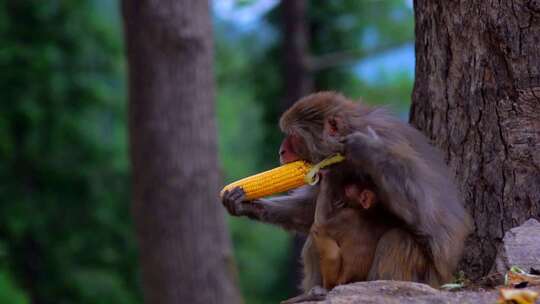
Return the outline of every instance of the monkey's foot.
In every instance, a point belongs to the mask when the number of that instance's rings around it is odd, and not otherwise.
[[[315,286],[307,293],[291,298],[281,302],[281,304],[291,304],[304,302],[313,301],[322,301],[326,299],[327,291],[326,289],[319,286]]]

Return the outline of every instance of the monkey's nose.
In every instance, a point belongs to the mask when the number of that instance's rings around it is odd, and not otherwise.
[[[279,156],[282,156],[287,152],[283,149],[281,149],[279,152]]]

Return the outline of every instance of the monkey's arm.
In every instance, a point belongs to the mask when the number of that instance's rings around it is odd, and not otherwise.
[[[329,174],[331,174],[326,170],[321,170],[320,175],[320,184],[319,193],[316,198],[316,202],[314,220],[314,225],[325,225],[328,221],[332,215],[335,203],[333,200],[337,201],[337,197],[334,199],[333,191],[331,183]],[[343,207],[342,205],[337,207]]]
[[[431,148],[427,140],[420,135],[410,131],[408,138],[403,137],[404,131],[385,129],[372,129],[368,126],[365,132],[353,133],[344,139],[344,153],[346,158],[351,161],[352,165],[370,175],[380,194],[382,206],[392,214],[403,221],[407,226],[415,245],[428,251],[437,274],[434,280],[444,281],[449,279],[459,260],[463,249],[464,240],[471,230],[471,221],[460,200],[459,194],[443,159],[435,149]],[[390,237],[390,242],[396,237]]]
[[[236,216],[246,216],[252,219],[280,226],[288,230],[291,230],[307,234],[313,222],[315,207],[315,190],[308,188],[301,188],[293,192],[289,195],[280,196],[269,199],[259,199],[251,201],[246,201],[244,191],[238,187],[230,191],[227,191],[223,194],[222,203],[231,215]]]
[[[417,155],[417,153],[405,139],[397,137],[389,139],[379,135],[369,126],[365,132],[356,132],[343,138],[345,158],[359,169],[371,177],[382,197],[382,202],[389,211],[403,220],[408,224],[413,224],[417,220],[418,210],[425,202],[425,196],[417,175],[418,171],[427,172],[421,168],[425,165]]]

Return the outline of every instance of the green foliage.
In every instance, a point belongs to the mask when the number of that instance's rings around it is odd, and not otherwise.
[[[0,271],[0,303],[21,304],[29,304],[28,298],[22,290],[15,285],[8,272],[4,271]]]
[[[290,262],[288,252],[290,252],[290,236],[274,227],[261,223],[255,223],[247,219],[240,219],[236,218],[231,220],[231,230],[235,247],[235,256],[237,263],[240,276],[240,285],[244,299],[246,303],[277,303],[295,291],[290,288],[290,281],[288,277],[291,271],[287,267]]]
[[[0,196],[3,200],[0,206],[0,241],[6,250],[0,262],[14,279],[14,284],[24,287],[27,298],[40,303],[94,303],[102,301],[113,303],[134,303],[140,300],[137,285],[135,248],[129,213],[128,196],[128,164],[126,155],[125,114],[120,38],[119,31],[111,32],[95,14],[95,10],[90,1],[18,1],[0,0],[0,94],[1,98],[0,135]],[[2,303],[24,302],[25,296],[14,294],[12,299]]]
[[[261,106],[254,102],[254,97],[251,83],[249,81],[248,67],[250,63],[247,59],[249,55],[247,51],[237,45],[243,43],[227,36],[235,30],[229,24],[218,22],[216,28],[216,80],[218,85],[217,104],[217,112],[220,155],[224,166],[225,180],[231,181],[258,170],[256,166],[257,154],[253,151],[257,151],[259,147],[264,146],[262,142],[262,126],[260,122],[262,111]]]

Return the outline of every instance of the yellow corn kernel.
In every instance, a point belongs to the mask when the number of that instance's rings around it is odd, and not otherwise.
[[[236,187],[240,187],[245,191],[247,201],[287,191],[302,186],[306,184],[305,177],[312,165],[304,161],[295,161],[267,171],[242,179],[225,186],[221,192],[221,196],[227,190],[231,190]]]

